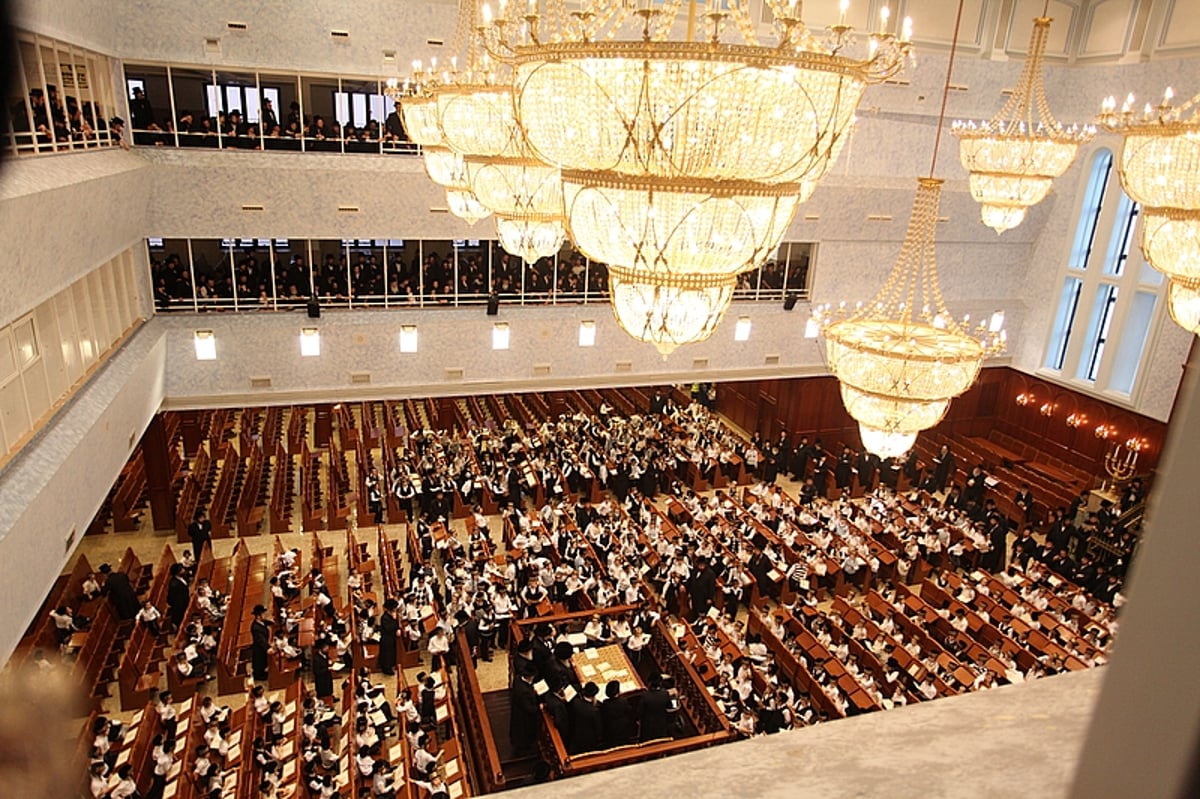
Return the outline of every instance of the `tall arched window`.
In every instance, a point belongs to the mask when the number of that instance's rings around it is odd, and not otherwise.
[[[1107,148],[1098,148],[1092,155],[1075,231],[1063,271],[1062,285],[1042,366],[1064,380],[1080,384],[1092,390],[1132,399],[1148,341],[1156,326],[1164,287],[1161,275],[1146,264],[1137,245],[1140,219],[1139,206],[1125,195],[1113,171],[1113,153]]]

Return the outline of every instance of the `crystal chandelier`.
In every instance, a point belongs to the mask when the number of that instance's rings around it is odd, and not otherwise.
[[[1096,131],[1090,126],[1065,128],[1052,115],[1044,93],[1043,61],[1051,19],[1044,13],[1034,21],[1030,44],[1016,90],[995,117],[986,122],[955,122],[951,130],[960,140],[960,161],[969,172],[972,197],[980,204],[983,223],[1000,233],[1021,224],[1027,210],[1045,198],[1055,178],[1063,174],[1073,161],[1080,145],[1090,140]]]
[[[618,324],[634,338],[653,345],[665,358],[680,345],[707,340],[716,328],[730,304],[737,279],[736,275],[675,273],[650,275],[642,271],[610,266],[608,270],[612,305]]]
[[[495,19],[485,4],[482,33],[492,56],[512,67],[516,121],[533,158],[562,168],[566,226],[580,252],[609,266],[614,314],[630,335],[656,344],[664,354],[685,342],[707,339],[729,304],[737,274],[759,267],[778,246],[799,203],[807,199],[839,155],[865,87],[897,73],[910,47],[907,20],[901,35],[872,33],[861,59],[845,55],[857,42],[843,23],[818,37],[800,22],[798,4],[767,0],[777,20],[778,44],[759,45],[749,1],[668,0],[652,9],[621,0],[598,0],[569,15],[562,0],[547,0],[545,14],[539,14],[539,0],[530,0],[527,13],[508,18],[503,1]],[[684,42],[668,38],[685,1],[688,33]]]
[[[1006,339],[1001,312],[972,332],[967,317],[960,323],[951,317],[944,303],[937,274],[935,239],[942,180],[933,178],[937,149],[936,139],[929,177],[919,179],[913,209],[900,254],[880,292],[869,302],[852,309],[819,305],[812,310],[815,324],[825,337],[827,364],[839,381],[843,402],[850,415],[858,422],[863,446],[880,457],[897,457],[910,449],[918,433],[940,422],[952,399],[971,387],[985,358],[1004,349]],[[938,126],[939,141],[962,11],[960,2]]]
[[[1142,206],[1142,250],[1147,262],[1170,278],[1169,307],[1173,320],[1192,333],[1200,333],[1200,94],[1178,107],[1171,105],[1175,94],[1169,87],[1158,107],[1146,105],[1140,117],[1133,112],[1134,98],[1130,94],[1118,113],[1114,97],[1109,97],[1104,103],[1099,121],[1104,128],[1123,136],[1124,144],[1121,155],[1119,172],[1125,193]]]
[[[434,62],[423,74],[420,62],[414,62],[415,78],[402,84],[390,79],[384,93],[401,101],[401,119],[409,139],[421,147],[426,172],[434,183],[446,189],[447,206],[451,213],[472,225],[491,214],[474,196],[469,183],[467,169],[462,157],[449,147],[440,120],[438,99],[434,87],[439,85]],[[449,81],[448,73],[443,76],[444,81]],[[462,135],[458,129],[454,129],[457,134]]]
[[[943,417],[951,399],[966,391],[975,381],[984,358],[1004,349],[1003,315],[994,315],[989,324],[971,332],[966,318],[960,325],[946,310],[938,282],[935,255],[935,235],[942,180],[921,177],[901,253],[884,286],[873,300],[848,312],[845,307],[817,306],[813,314],[825,337],[829,370],[838,378],[846,410],[859,422],[864,447],[883,458],[901,455],[911,447],[919,431],[932,427]]]

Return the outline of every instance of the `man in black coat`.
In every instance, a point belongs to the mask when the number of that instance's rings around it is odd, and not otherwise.
[[[399,629],[399,622],[394,613],[399,603],[393,598],[389,598],[385,602],[379,625],[380,639],[377,661],[380,670],[387,675],[394,675],[396,663],[396,639]]]
[[[638,713],[640,725],[640,739],[644,742],[669,737],[669,712],[670,698],[668,693],[662,688],[661,677],[656,675],[651,678],[648,691],[641,696]]]
[[[633,734],[633,717],[632,708],[627,698],[620,695],[620,682],[612,679],[605,688],[606,700],[599,706],[602,728],[604,747],[613,747],[626,745],[632,742]]]
[[[569,751],[573,754],[595,751],[603,747],[603,732],[599,710],[594,700],[600,691],[595,683],[589,683],[568,703],[572,730],[570,740]]]
[[[253,677],[255,681],[264,681],[268,679],[268,655],[270,643],[270,637],[269,622],[265,619],[266,609],[264,605],[259,604],[254,606],[252,613],[253,619],[251,626],[251,634],[252,644],[251,648]]]
[[[539,678],[538,668],[533,658],[533,641],[529,638],[525,638],[517,645],[517,652],[511,660],[511,669],[515,679],[527,674],[535,681]]]
[[[941,491],[945,489],[947,482],[955,475],[955,458],[948,445],[943,445],[939,453],[933,460],[934,467],[932,489],[934,491]]]
[[[811,452],[811,448],[807,436],[802,436],[798,445],[793,449],[789,469],[793,480],[804,480],[806,473]]]
[[[194,557],[199,562],[204,545],[211,542],[211,523],[207,518],[204,510],[198,509],[188,530],[189,537],[192,543]]]
[[[536,745],[540,719],[539,702],[533,683],[532,675],[527,672],[517,678],[510,689],[511,703],[510,728],[510,739],[515,756],[519,757],[531,753]]]
[[[122,572],[114,572],[107,563],[100,566],[99,571],[105,578],[102,592],[110,598],[119,618],[123,620],[131,620],[136,617],[140,609],[141,605],[127,575]]]
[[[312,665],[316,696],[321,699],[333,696],[333,680],[329,657],[326,644],[318,644],[313,655]]]
[[[856,466],[858,473],[858,479],[865,492],[869,493],[873,491],[875,487],[876,475],[879,465],[879,460],[878,456],[864,449],[859,454],[856,461]]]
[[[841,491],[847,491],[850,489],[853,475],[853,456],[852,452],[848,446],[844,446],[835,467],[835,484]]]
[[[701,558],[698,562],[697,569],[692,575],[687,588],[693,620],[702,617],[713,605],[716,593],[716,577],[706,558]]]
[[[828,458],[822,450],[815,453],[812,476],[814,486],[819,497],[828,498],[828,479],[829,471]]]
[[[176,563],[171,565],[167,593],[167,614],[175,630],[179,629],[183,623],[190,600],[190,588],[187,581],[184,577],[184,570],[181,564]]]

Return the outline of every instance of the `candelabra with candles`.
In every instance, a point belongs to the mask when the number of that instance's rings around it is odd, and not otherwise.
[[[1105,469],[1115,485],[1119,484],[1131,478],[1134,474],[1141,446],[1141,442],[1136,439],[1131,439],[1125,443],[1124,453],[1122,450],[1122,445],[1118,443],[1105,455]]]

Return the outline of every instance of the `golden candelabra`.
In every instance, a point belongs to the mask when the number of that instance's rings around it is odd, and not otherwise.
[[[1119,484],[1131,478],[1135,471],[1139,453],[1138,447],[1127,447],[1122,454],[1122,444],[1118,444],[1106,454],[1104,463],[1106,471],[1115,484]]]

